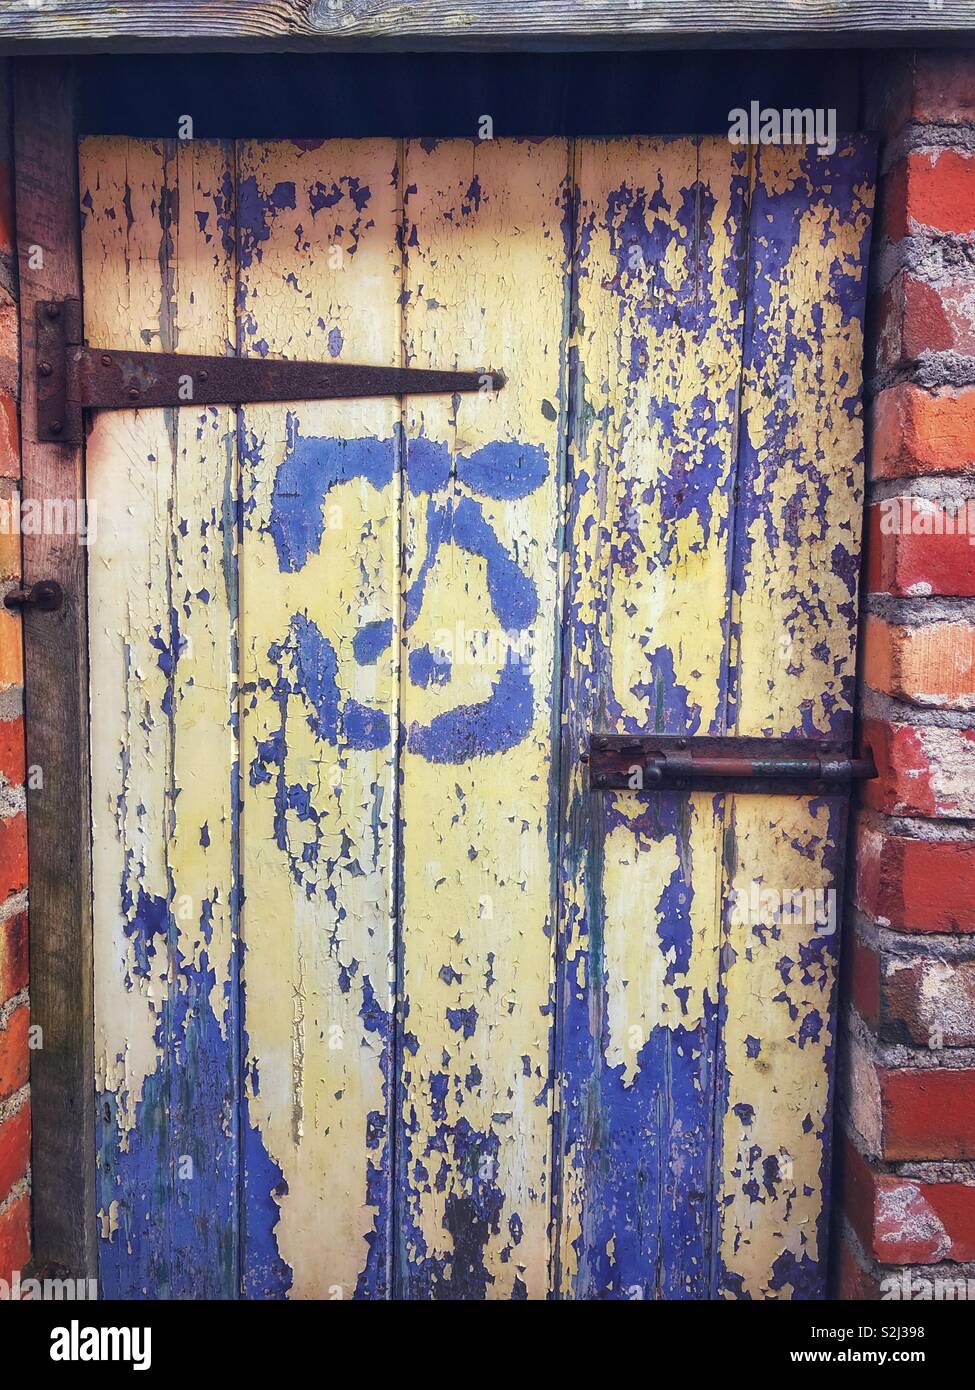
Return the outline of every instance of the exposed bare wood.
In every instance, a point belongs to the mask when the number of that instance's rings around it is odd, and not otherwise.
[[[711,46],[748,38],[765,43],[821,42],[829,37],[847,42],[927,40],[946,32],[975,31],[975,0],[787,0],[773,5],[764,0],[589,0],[468,0],[414,0],[211,0],[130,0],[129,4],[107,5],[98,0],[9,0],[0,16],[0,45],[8,51],[36,51],[56,45],[59,49],[159,47],[233,48],[244,44],[269,48],[308,48],[332,46],[417,47],[564,44],[599,46],[625,40],[628,45],[664,46],[690,42]]]
[[[52,534],[24,535],[25,583],[51,578],[63,585],[66,601],[60,612],[30,612],[25,617],[26,711],[30,885],[31,1023],[40,1029],[32,1056],[34,1253],[39,1263],[63,1265],[74,1274],[94,1275],[94,1103],[92,1057],[92,991],[85,589],[85,552],[77,534]],[[34,442],[34,303],[80,295],[76,140],[72,73],[65,59],[45,59],[20,67],[16,81],[15,164],[22,327],[22,444],[24,505],[57,506],[63,517],[84,495],[82,447]]]

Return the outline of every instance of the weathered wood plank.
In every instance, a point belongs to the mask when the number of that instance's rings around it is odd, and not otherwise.
[[[501,393],[405,401],[406,481],[404,512],[404,660],[402,673],[400,1034],[397,1163],[398,1293],[409,1298],[543,1298],[548,1287],[556,796],[553,761],[558,709],[556,673],[560,540],[562,391],[569,252],[563,231],[567,145],[554,141],[410,142],[405,155],[404,360],[414,366],[499,366],[509,378]]]
[[[938,5],[903,4],[902,0],[803,0],[803,4],[769,5],[760,0],[734,0],[728,3],[697,0],[589,0],[583,5],[566,0],[467,0],[392,0],[204,0],[131,0],[126,4],[107,6],[100,0],[46,0],[42,7],[20,0],[0,13],[0,44],[11,51],[28,51],[50,43],[69,48],[168,42],[175,46],[232,47],[249,41],[268,48],[412,42],[423,40],[439,46],[521,42],[530,44],[552,39],[603,40],[664,44],[690,40],[711,45],[752,36],[766,40],[819,42],[833,34],[861,44],[872,36],[889,42],[892,35],[935,35],[940,32],[975,30],[975,8],[971,0],[939,0]]]
[[[861,385],[862,334],[875,159],[872,143],[858,136],[826,158],[814,150],[760,148],[751,210],[748,291],[732,619],[734,643],[728,726],[745,735],[851,736],[863,467]],[[830,1107],[835,1037],[835,976],[846,826],[847,798],[736,797],[731,802],[725,871],[728,902],[722,953],[719,1122],[722,1128],[716,1292],[737,1298],[822,1297],[830,1155]]]
[[[706,1298],[709,1289],[720,866],[724,811],[721,797],[590,793],[582,760],[592,731],[689,733],[723,732],[728,678],[728,599],[741,349],[747,155],[720,140],[580,142],[574,163],[577,184],[572,351],[570,480],[564,686],[563,801],[565,809],[560,997],[559,1291],[567,1297]]]
[[[77,535],[46,532],[22,538],[25,583],[55,578],[65,589],[66,603],[61,613],[27,615],[25,630],[27,764],[44,778],[28,777],[30,895],[31,1020],[41,1031],[41,1045],[32,1052],[33,1207],[34,1257],[41,1263],[55,1262],[81,1277],[95,1275],[95,1213],[90,824],[87,712],[86,558]],[[77,145],[74,80],[66,62],[49,59],[17,69],[15,147],[17,226],[22,327],[22,494],[25,505],[75,506],[85,496],[82,449],[35,442],[33,431],[35,392],[34,306],[37,300],[79,296],[81,285],[77,216]]]
[[[236,473],[234,411],[224,407],[194,410],[190,400],[179,409],[97,414],[88,443],[88,499],[99,528],[90,548],[91,745],[94,864],[96,1044],[99,1144],[100,1281],[108,1296],[233,1296],[237,1281],[237,956],[235,911],[236,753]],[[215,353],[225,351],[233,331],[232,159],[220,144],[95,139],[84,142],[81,155],[85,328],[90,340],[125,347]]]
[[[242,917],[245,1079],[243,1293],[254,1296],[381,1298],[388,1292],[395,794],[399,636],[399,403],[393,398],[244,407],[241,414],[242,525],[243,801],[241,858],[246,892]],[[238,327],[240,354],[398,365],[400,358],[399,147],[392,141],[244,144],[239,152],[240,277]]]

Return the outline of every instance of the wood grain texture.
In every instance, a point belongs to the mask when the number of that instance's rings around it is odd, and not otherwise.
[[[245,1129],[243,1292],[255,1296],[383,1298],[389,1289],[393,1002],[395,767],[399,641],[399,401],[389,398],[246,407],[241,411],[242,509],[242,816]],[[400,175],[395,141],[244,144],[239,151],[239,251],[238,342],[240,354],[394,365],[400,363]]]
[[[711,140],[580,142],[577,147],[570,446],[571,483],[566,606],[563,769],[565,817],[562,874],[558,1286],[563,1295],[582,1298],[699,1298],[708,1296],[720,879],[724,810],[722,797],[590,793],[582,760],[592,731],[718,733],[724,730],[729,658],[728,584],[731,564],[748,196],[748,152]]]
[[[404,352],[411,366],[508,363],[508,383],[502,392],[405,401],[403,748],[401,782],[400,1071],[398,1173],[399,1290],[405,1298],[542,1298],[548,1286],[556,797],[552,773],[558,699],[555,656],[559,619],[562,369],[569,263],[563,225],[568,167],[565,141],[409,142],[405,157]]]
[[[83,1277],[95,1274],[91,887],[87,708],[86,556],[75,535],[44,533],[23,537],[24,581],[55,578],[66,591],[65,608],[54,614],[27,614],[25,631],[27,765],[41,770],[43,786],[28,776],[30,890],[31,1021],[41,1032],[40,1046],[32,1052],[33,1210],[34,1256],[41,1263],[53,1262]],[[77,145],[74,78],[66,62],[51,59],[18,70],[15,91],[15,146],[17,225],[22,334],[22,494],[25,506],[74,504],[85,495],[82,449],[34,442],[32,427],[35,396],[34,306],[37,300],[79,296],[81,287],[77,216]]]
[[[90,45],[136,46],[167,41],[174,47],[259,44],[265,47],[305,47],[426,41],[432,46],[534,43],[548,39],[670,44],[690,39],[710,45],[750,36],[762,41],[820,41],[832,34],[861,44],[872,36],[889,42],[891,35],[926,35],[975,29],[973,0],[942,0],[938,7],[920,2],[905,6],[900,0],[811,0],[773,7],[758,0],[738,0],[725,4],[696,0],[592,0],[580,5],[568,0],[480,0],[462,5],[450,0],[390,3],[386,0],[209,0],[134,0],[107,8],[100,0],[49,0],[39,9],[22,0],[0,13],[0,41],[13,51],[35,49],[49,43],[81,48]]]
[[[876,154],[873,141],[854,136],[827,158],[802,148],[761,147],[757,153],[750,222],[748,304],[742,380],[739,493],[732,593],[732,666],[728,726],[745,735],[829,735],[847,742],[852,737],[857,595],[863,501],[863,424],[860,391],[866,268],[869,250]],[[714,1289],[725,1297],[822,1297],[829,1192],[831,1097],[836,1042],[835,991],[848,801],[834,798],[731,797],[726,848],[721,990],[718,1237]]]
[[[237,1287],[238,968],[236,895],[236,460],[234,411],[226,407],[194,408],[190,400],[179,409],[99,413],[88,442],[88,497],[98,528],[90,549],[91,746],[94,856],[96,1065],[99,1137],[100,1282],[109,1296],[232,1297]],[[152,350],[223,353],[234,338],[233,167],[230,148],[219,144],[106,140],[86,140],[80,153],[86,331],[95,342]]]

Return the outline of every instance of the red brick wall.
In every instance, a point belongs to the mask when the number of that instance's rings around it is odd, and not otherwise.
[[[26,900],[26,829],[24,805],[23,670],[20,620],[0,606],[0,1279],[9,1279],[10,1271],[25,1267],[29,1254],[30,1109],[28,1079],[28,946]],[[20,471],[17,407],[19,349],[11,181],[9,89],[4,63],[0,62],[0,496],[8,504],[3,513],[10,518],[9,501],[16,500]],[[0,526],[0,594],[17,585],[20,573],[20,538],[9,525]]]
[[[874,750],[881,776],[865,789],[856,832],[852,912],[845,943],[846,1034],[841,1063],[839,1293],[845,1297],[904,1296],[906,1270],[917,1280],[975,1275],[975,543],[975,342],[975,53],[894,54],[869,64],[866,119],[883,138],[872,291],[872,324],[866,366],[871,404],[868,419],[868,543],[860,699],[865,737]],[[958,507],[968,528],[959,533]]]

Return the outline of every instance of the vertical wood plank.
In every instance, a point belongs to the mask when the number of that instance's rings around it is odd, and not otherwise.
[[[827,157],[810,148],[760,148],[752,209],[745,359],[741,409],[740,494],[733,586],[734,663],[729,697],[731,725],[741,734],[851,737],[863,467],[861,386],[862,333],[875,161],[873,142],[856,136]],[[777,797],[734,797],[727,841],[728,910],[723,948],[720,1116],[722,1132],[716,1291],[746,1298],[822,1297],[830,1156],[830,1111],[835,1039],[835,980],[847,799]]]
[[[190,401],[177,409],[96,414],[88,446],[88,498],[98,530],[90,548],[91,739],[94,859],[96,1041],[99,1137],[100,1274],[102,1291],[114,1296],[234,1296],[237,1284],[237,962],[234,865],[236,822],[236,472],[234,412],[226,406],[195,410]],[[233,176],[228,147],[209,142],[155,142],[105,138],[83,142],[81,166],[86,335],[95,344],[216,353],[228,350],[233,328]]]
[[[41,770],[43,785],[28,779],[30,889],[31,1022],[41,1030],[42,1045],[32,1052],[33,1246],[37,1262],[62,1265],[79,1277],[95,1273],[91,893],[87,703],[86,560],[75,535],[33,534],[23,538],[24,581],[29,585],[43,578],[55,578],[65,590],[66,604],[58,614],[28,614],[25,631],[27,765]],[[22,345],[22,495],[25,506],[74,505],[85,495],[82,448],[38,443],[33,428],[35,409],[34,305],[37,301],[81,295],[77,216],[77,140],[75,120],[75,74],[69,60],[33,58],[17,65],[15,81],[15,169]]]
[[[578,143],[573,313],[567,614],[565,640],[562,874],[558,1289],[564,1297],[707,1297],[712,1196],[713,1062],[716,1022],[722,797],[632,793],[591,794],[582,760],[592,731],[702,733],[723,730],[728,672],[728,610],[738,385],[741,367],[743,235],[747,193],[746,155],[720,140],[632,140]]]
[[[245,1058],[244,1293],[257,1296],[381,1298],[388,1290],[394,880],[393,863],[399,606],[398,401],[373,399],[246,407],[242,413],[242,512],[243,812]],[[392,140],[242,146],[239,152],[241,258],[238,331],[241,354],[398,365],[400,356],[400,279],[398,149]]]
[[[548,1287],[555,849],[557,817],[553,757],[558,701],[556,671],[560,542],[562,381],[568,254],[563,225],[568,155],[564,141],[410,142],[405,161],[404,364],[420,366],[502,368],[509,382],[498,395],[409,399],[404,407],[407,448],[404,518],[404,658],[402,671],[401,944],[397,1174],[398,1292],[408,1298],[540,1298]]]

